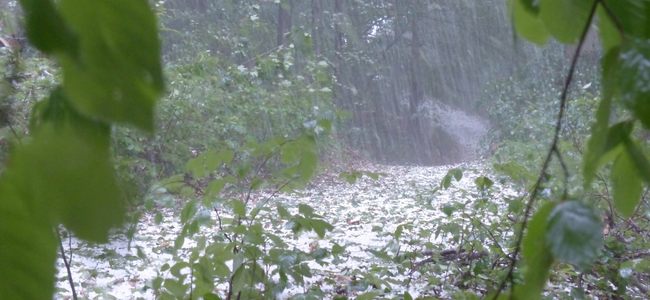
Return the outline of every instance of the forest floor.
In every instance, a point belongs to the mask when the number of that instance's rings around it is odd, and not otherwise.
[[[300,194],[282,195],[274,198],[269,205],[275,206],[273,202],[281,202],[294,214],[301,203],[309,205],[336,228],[321,239],[314,233],[310,232],[295,236],[291,230],[280,227],[273,233],[283,238],[286,243],[308,253],[316,248],[330,249],[335,244],[345,246],[345,254],[337,258],[328,257],[319,263],[311,261],[313,277],[307,279],[305,285],[289,288],[278,298],[287,299],[317,286],[322,291],[324,299],[330,299],[344,288],[356,277],[377,276],[388,285],[383,297],[392,298],[407,291],[415,298],[420,295],[431,295],[442,299],[450,297],[445,291],[438,290],[417,272],[398,274],[397,266],[381,260],[373,250],[387,252],[424,250],[432,245],[437,249],[458,248],[449,236],[433,236],[432,229],[453,221],[441,209],[448,203],[470,204],[468,194],[476,193],[475,178],[482,176],[491,176],[482,162],[471,162],[452,166],[426,167],[412,167],[363,164],[358,169],[388,174],[375,180],[365,177],[352,185],[339,179],[335,172],[325,172],[314,180],[310,188]],[[66,255],[72,262],[72,275],[78,295],[90,299],[155,299],[151,282],[156,276],[172,276],[167,272],[159,271],[165,263],[173,263],[172,247],[177,234],[181,231],[180,214],[183,204],[178,199],[174,208],[161,208],[165,219],[157,226],[154,221],[154,214],[143,214],[133,241],[129,242],[123,234],[115,234],[107,245],[90,244],[70,237],[64,240]],[[63,261],[59,258],[56,299],[70,299],[71,293]],[[463,178],[458,183],[454,180],[450,189],[433,192],[451,167],[463,169]],[[516,192],[497,183],[492,188],[492,196],[499,210],[504,208],[503,198]],[[394,235],[399,225],[410,225],[411,229],[405,229],[401,238],[412,241],[395,250]],[[218,225],[202,229],[198,236],[212,237]],[[179,252],[181,256],[197,244],[188,239]],[[347,295],[352,299],[364,292],[348,290]],[[451,273],[443,270],[439,278],[447,278]],[[213,222],[217,220],[215,213],[211,212]],[[222,294],[224,286],[217,286]],[[263,198],[264,194],[254,195]],[[143,252],[138,255],[138,248]]]

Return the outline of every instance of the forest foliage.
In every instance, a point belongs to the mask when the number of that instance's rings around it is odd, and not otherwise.
[[[296,233],[312,231],[321,237],[334,228],[306,204],[294,215],[281,205],[271,208],[263,201],[252,206],[249,195],[262,188],[275,194],[304,188],[315,173],[324,145],[337,147],[357,143],[380,159],[402,153],[418,163],[440,162],[444,157],[426,157],[413,141],[426,143],[445,138],[423,123],[419,108],[430,98],[451,94],[442,87],[459,83],[441,75],[459,66],[430,63],[436,55],[424,52],[424,45],[435,43],[453,49],[463,44],[422,30],[431,20],[417,10],[428,6],[421,1],[387,5],[383,1],[351,2],[347,16],[338,5],[312,1],[310,14],[291,12],[304,7],[287,0],[272,4],[273,10],[224,0],[220,8],[198,0],[185,7],[176,2],[163,5],[139,1],[20,0],[25,16],[25,30],[31,45],[56,62],[56,67],[42,56],[25,62],[8,55],[5,81],[20,81],[19,69],[28,66],[52,77],[31,86],[23,85],[16,96],[48,94],[44,100],[12,103],[11,144],[3,161],[0,183],[0,294],[2,299],[50,299],[53,291],[59,224],[86,241],[106,242],[111,228],[120,227],[129,218],[136,221],[143,211],[155,212],[154,197],[162,190],[189,199],[181,212],[182,232],[174,243],[177,250],[205,224],[201,211],[215,207],[231,212],[234,218],[219,221],[220,241],[199,243],[189,258],[164,267],[174,278],[156,278],[151,286],[163,300],[191,297],[219,298],[211,292],[219,281],[228,283],[227,297],[272,298],[292,283],[299,284],[312,274],[306,262],[344,254],[341,245],[308,253],[294,250],[259,223],[260,218],[286,225]],[[457,274],[464,287],[474,284],[474,293],[456,286],[458,298],[540,299],[555,270],[568,267],[580,283],[586,273],[599,275],[591,284],[607,296],[624,297],[628,287],[649,293],[641,283],[650,266],[645,235],[649,226],[646,195],[650,176],[647,145],[650,126],[650,3],[646,1],[513,0],[508,3],[514,27],[521,36],[541,46],[552,37],[564,44],[578,44],[562,84],[539,82],[532,89],[511,78],[500,82],[483,102],[485,113],[501,122],[493,134],[501,145],[493,160],[495,170],[530,196],[507,200],[518,225],[509,229],[506,214],[491,229],[480,222],[480,215],[495,210],[490,192],[493,182],[485,176],[478,179],[472,217],[453,219],[463,227],[447,225],[437,230],[453,235],[464,251],[482,253],[483,244],[461,238],[472,234],[493,237],[491,253]],[[592,24],[597,27],[602,49],[598,80],[575,69],[580,49]],[[373,253],[380,259],[405,266],[404,273],[425,266],[412,261],[423,256],[415,250],[390,256],[385,251]],[[462,171],[453,168],[436,189],[446,189],[463,176]],[[469,11],[471,6],[461,1],[450,11],[433,7],[439,17]],[[183,28],[210,27],[213,41],[179,30]],[[364,175],[377,179],[380,174],[353,171],[340,175],[351,183]],[[315,22],[310,31],[291,26],[292,16]],[[368,273],[361,286],[388,284]],[[403,224],[392,235],[398,242],[412,226]],[[409,67],[398,67],[400,56],[392,53],[408,53]],[[217,20],[196,12],[217,10],[223,18]],[[496,14],[486,13],[494,24],[509,25]],[[461,205],[441,208],[452,219]],[[407,95],[408,103],[396,104],[388,98]],[[577,288],[568,297],[583,298],[586,290]],[[343,108],[356,113],[346,124]],[[375,290],[362,295],[368,300],[381,294]],[[232,32],[218,29],[227,24],[237,24]],[[478,66],[479,55],[470,57],[470,67]],[[478,18],[467,18],[468,26],[479,26]],[[490,12],[490,5],[477,5],[479,11]],[[385,29],[371,34],[358,28]],[[192,268],[192,279],[179,270]],[[577,93],[568,91],[580,81]],[[277,12],[277,26],[269,25]],[[375,57],[389,62],[377,65]],[[547,101],[530,101],[531,95]],[[163,68],[162,59],[172,62]]]

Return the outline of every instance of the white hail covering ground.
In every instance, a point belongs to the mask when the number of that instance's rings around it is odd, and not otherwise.
[[[322,266],[314,262],[309,264],[315,276],[306,279],[306,287],[295,286],[286,290],[279,298],[284,299],[306,291],[311,284],[319,284],[324,293],[332,292],[336,287],[323,282],[324,277],[341,278],[343,274],[355,269],[363,269],[380,261],[364,249],[380,250],[392,237],[370,230],[375,226],[383,227],[383,233],[393,233],[398,225],[410,222],[418,229],[431,228],[431,220],[438,219],[443,223],[446,218],[439,208],[445,203],[456,200],[461,201],[459,189],[475,191],[474,179],[487,171],[482,163],[474,162],[452,166],[430,167],[412,167],[367,165],[362,168],[367,171],[383,172],[389,175],[376,181],[365,178],[352,185],[335,178],[335,174],[319,176],[313,187],[300,195],[282,195],[274,200],[285,203],[293,214],[297,213],[298,203],[305,203],[315,208],[315,213],[322,215],[336,228],[333,232],[327,232],[325,238],[320,239],[313,233],[304,233],[296,238],[290,230],[283,229],[280,234],[289,245],[294,245],[307,253],[316,241],[321,248],[330,249],[333,244],[346,245],[347,262]],[[153,213],[143,215],[129,251],[126,238],[122,235],[114,235],[108,245],[92,245],[74,238],[64,240],[64,245],[68,258],[72,252],[72,274],[78,295],[92,299],[155,299],[153,291],[144,287],[158,274],[162,264],[169,263],[173,265],[172,255],[165,253],[164,249],[174,244],[174,239],[181,229],[180,209],[163,209],[164,221],[159,225],[155,225]],[[447,171],[455,166],[463,169],[464,176],[460,182],[453,181],[451,189],[436,193],[431,203],[434,209],[426,208],[421,196],[437,186]],[[69,299],[71,294],[63,261],[59,259],[57,264],[58,270],[56,299]],[[417,271],[413,276],[409,290],[414,299],[426,289],[426,282],[419,280]],[[497,201],[507,194],[513,194],[511,190],[501,190],[497,183],[494,188]],[[179,254],[187,253],[196,243],[188,238]],[[137,257],[136,245],[142,248],[147,257],[144,261]],[[210,237],[218,226],[203,229],[202,235]],[[404,293],[404,286],[393,286],[393,294]],[[349,225],[350,220],[359,221],[359,225]],[[170,277],[169,271],[159,273],[164,277]]]

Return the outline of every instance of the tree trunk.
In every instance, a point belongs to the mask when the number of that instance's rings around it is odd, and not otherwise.
[[[277,35],[277,45],[280,46],[287,47],[291,44],[288,36],[292,25],[292,19],[291,12],[293,4],[293,0],[282,0],[279,6],[278,14]]]
[[[312,40],[313,50],[314,54],[317,58],[321,56],[321,41],[322,35],[321,31],[322,25],[323,13],[321,0],[312,0],[311,4],[312,8]]]
[[[422,131],[422,126],[418,110],[424,99],[424,95],[420,80],[420,67],[424,63],[420,54],[421,48],[421,43],[420,36],[416,14],[417,8],[414,0],[413,2],[409,16],[409,25],[411,33],[411,59],[409,71],[409,85],[410,89],[409,110],[409,129],[413,143],[415,156],[419,159],[421,163],[430,163],[429,150],[426,144],[429,139],[424,137]]]

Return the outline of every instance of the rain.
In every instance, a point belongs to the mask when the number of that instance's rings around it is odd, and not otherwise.
[[[609,8],[606,1],[596,1],[587,20],[587,9],[569,0],[561,12],[579,12],[567,21],[545,1],[508,0],[134,0],[91,8],[108,21],[95,23],[74,10],[74,1],[52,1],[52,38],[38,31],[30,1],[0,1],[0,197],[29,197],[22,210],[51,192],[58,207],[47,213],[48,245],[57,245],[55,268],[33,278],[53,278],[52,299],[469,299],[648,299],[650,276],[648,183],[650,179],[647,91],[648,39],[642,25],[625,21],[630,9]],[[66,194],[71,179],[78,180],[80,194]],[[119,199],[104,206],[105,193]],[[0,229],[0,237],[15,237],[10,230]],[[0,200],[0,217],[9,211]],[[17,285],[16,291],[29,291],[28,285]],[[80,95],[96,96],[86,103]],[[41,170],[42,165],[62,170]]]

